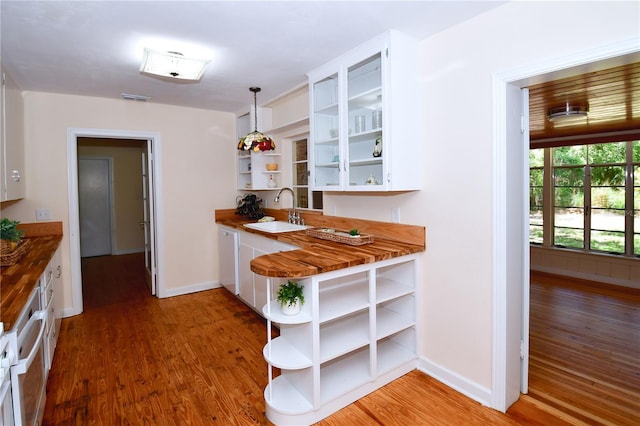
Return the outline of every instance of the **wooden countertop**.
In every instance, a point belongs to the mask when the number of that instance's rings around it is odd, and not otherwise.
[[[10,330],[13,326],[34,288],[38,285],[38,281],[59,245],[62,239],[62,225],[60,222],[59,234],[49,235],[42,235],[38,230],[30,233],[27,224],[18,226],[27,232],[27,237],[30,241],[30,247],[22,259],[14,265],[2,268],[0,284],[0,322],[4,323],[5,330]],[[58,227],[56,226],[52,232],[57,232]]]
[[[342,229],[350,229],[357,227],[362,233],[374,234],[374,243],[357,246],[353,246],[307,236],[305,231],[300,231],[281,233],[267,233],[243,227],[244,223],[256,222],[233,214],[234,210],[216,210],[216,223],[229,227],[260,235],[300,247],[300,250],[281,252],[261,256],[252,260],[250,266],[252,271],[260,275],[272,277],[299,278],[411,254],[426,251],[425,227],[329,216],[325,216],[320,213],[303,211],[302,214],[308,226],[331,227]],[[273,210],[267,209],[266,213],[280,220],[286,221],[287,210]]]

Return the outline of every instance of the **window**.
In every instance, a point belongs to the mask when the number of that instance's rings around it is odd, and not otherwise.
[[[544,149],[530,149],[529,159],[530,165],[530,221],[529,226],[530,242],[536,244],[543,244],[543,214],[544,192]]]
[[[584,196],[585,146],[572,146],[572,147],[553,148],[553,162],[554,226],[554,237],[553,241],[555,246],[578,248],[584,248],[584,230],[585,204]]]
[[[640,141],[632,141],[531,149],[530,154],[530,243],[624,255],[640,255]],[[547,190],[551,193],[552,206],[544,206],[544,195]],[[550,178],[546,179],[545,158],[549,160],[551,171]],[[544,231],[546,225],[551,228],[546,242]],[[550,219],[545,223],[545,217]]]
[[[292,188],[295,194],[296,208],[322,209],[322,191],[310,191],[309,185],[308,138],[303,139],[292,141]]]

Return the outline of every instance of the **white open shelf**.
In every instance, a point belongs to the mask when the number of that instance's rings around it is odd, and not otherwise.
[[[376,335],[377,339],[381,339],[415,325],[415,321],[413,315],[409,316],[406,314],[401,314],[385,308],[378,308],[376,316],[377,331]]]
[[[335,321],[325,326],[321,326],[320,331],[320,362],[323,363],[337,357],[369,344],[369,316],[367,310],[355,315],[341,321]]]
[[[410,294],[414,292],[413,286],[407,283],[395,281],[387,278],[380,277],[377,279],[376,296],[376,302],[380,303]]]
[[[417,361],[417,357],[415,343],[415,329],[408,329],[390,338],[379,341],[377,347],[377,374],[381,375],[401,365],[408,363]]]
[[[369,300],[368,287],[369,283],[368,279],[362,279],[351,284],[334,287],[320,292],[320,302],[322,309],[319,314],[321,323],[335,319],[353,312],[367,308],[369,305]]]
[[[264,316],[268,319],[279,324],[301,324],[311,322],[312,318],[306,310],[301,310],[298,314],[294,315],[286,315],[282,313],[278,300],[273,300],[269,303],[264,305],[262,309]]]
[[[415,275],[417,255],[410,255],[304,278],[306,302],[301,313],[293,317],[283,316],[276,302],[271,300],[271,312],[267,314],[267,305],[263,309],[269,322],[280,322],[280,336],[269,341],[263,351],[271,377],[274,368],[281,368],[281,375],[271,381],[265,392],[265,398],[271,393],[271,400],[267,400],[267,416],[273,423],[292,425],[314,423],[372,391],[415,368],[417,364]]]
[[[370,359],[369,350],[365,349],[336,360],[328,364],[321,367],[320,380],[321,398],[321,404],[324,404],[362,385],[371,379],[370,371]]]
[[[300,352],[296,346],[291,344],[284,337],[279,337],[274,339],[263,348],[263,354],[265,358],[272,366],[283,369],[293,370],[311,367],[313,363],[311,358]]]
[[[312,403],[300,393],[296,387],[289,381],[288,376],[280,375],[271,382],[266,388],[264,394],[266,402],[274,409],[281,413],[294,415],[307,412],[313,409]]]

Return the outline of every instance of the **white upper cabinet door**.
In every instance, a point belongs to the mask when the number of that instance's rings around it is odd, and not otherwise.
[[[2,72],[2,93],[0,117],[2,126],[0,133],[1,141],[0,150],[2,157],[0,163],[2,167],[2,190],[0,196],[0,201],[17,200],[25,197],[24,142],[24,133],[23,112],[24,104],[21,90],[13,81],[9,75]]]
[[[389,31],[309,73],[311,142],[311,184],[314,190],[337,191],[393,191],[421,189],[421,146],[419,122],[420,112],[417,51],[415,41],[395,31]]]

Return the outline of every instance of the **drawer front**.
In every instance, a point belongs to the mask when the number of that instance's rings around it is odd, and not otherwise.
[[[48,306],[53,298],[53,280],[49,280],[49,281],[45,283],[46,280],[43,278],[41,278],[41,298],[43,307],[48,307]]]
[[[57,337],[55,324],[52,320],[51,323],[47,325],[47,330],[46,332],[44,345],[45,347],[45,363],[47,371],[51,369],[56,345],[57,341]]]

